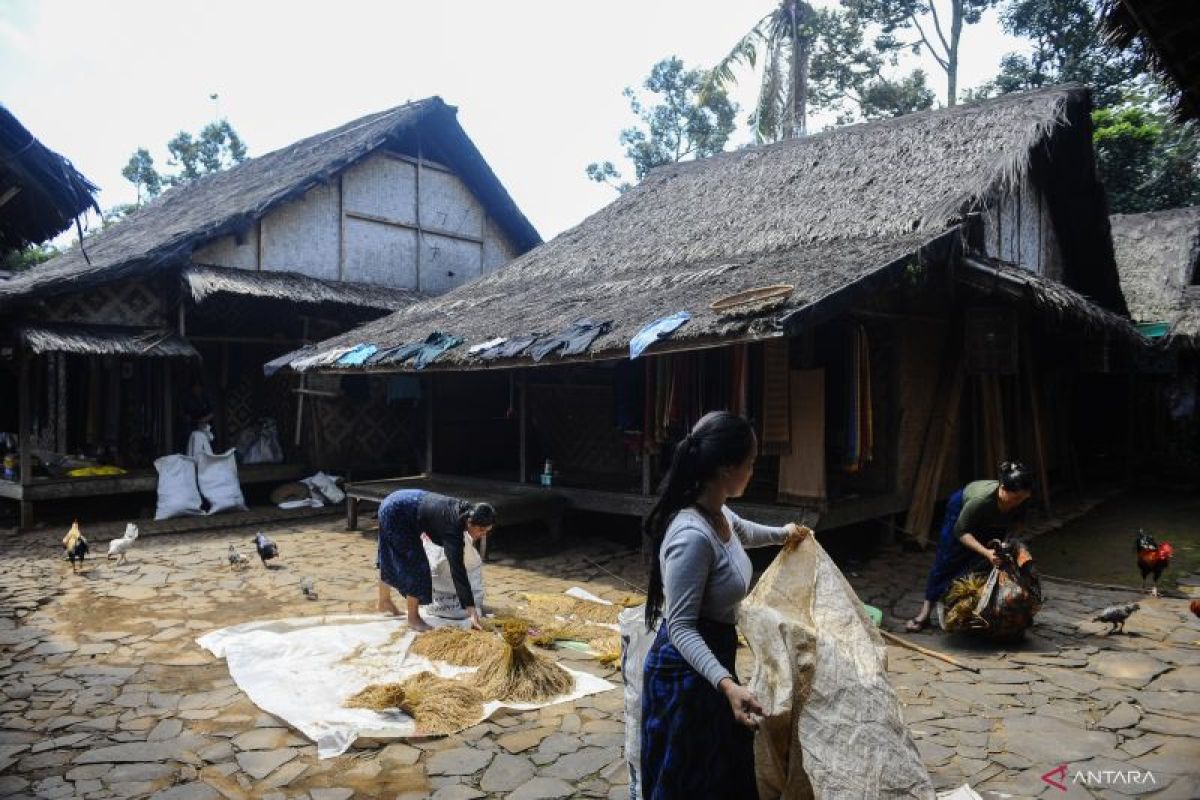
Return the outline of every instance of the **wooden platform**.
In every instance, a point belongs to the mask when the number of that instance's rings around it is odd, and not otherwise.
[[[27,484],[0,480],[0,497],[18,501],[21,505],[20,528],[30,527],[33,523],[33,503],[41,501],[138,493],[156,493],[158,478],[156,470],[135,470],[119,476],[68,478],[36,478]],[[307,474],[307,466],[300,463],[238,465],[239,482],[243,485],[263,483],[283,483],[303,477]]]

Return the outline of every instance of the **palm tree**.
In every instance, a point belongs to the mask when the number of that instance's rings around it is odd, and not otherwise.
[[[761,50],[765,56],[763,74],[757,102],[751,120],[758,141],[768,141],[805,136],[807,126],[808,86],[809,66],[816,34],[817,13],[805,0],[780,0],[779,5],[759,21],[711,71],[712,86],[725,89],[736,81],[733,68],[743,64],[755,67]]]

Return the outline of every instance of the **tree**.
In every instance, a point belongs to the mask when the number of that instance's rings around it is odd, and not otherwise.
[[[876,119],[900,116],[906,114],[929,109],[933,106],[935,96],[933,91],[927,84],[926,73],[918,68],[906,77],[896,80],[879,78],[865,84],[856,99],[863,117],[867,119]]]
[[[0,269],[17,272],[25,270],[45,262],[58,255],[60,251],[53,245],[49,243],[30,245],[23,249],[5,252],[0,258]]]
[[[139,207],[143,201],[143,193],[148,200],[157,196],[161,192],[163,180],[155,168],[153,158],[145,148],[138,148],[121,171],[122,177],[134,184],[137,191],[137,203]]]
[[[958,74],[961,39],[964,26],[978,23],[986,10],[997,4],[998,0],[942,0],[948,7],[939,12],[939,0],[842,0],[842,5],[863,20],[877,24],[883,29],[875,43],[880,52],[895,53],[906,49],[918,54],[924,48],[946,74],[947,84],[945,100],[947,106],[956,106],[958,95]],[[948,17],[948,28],[944,23]]]
[[[619,139],[626,156],[633,164],[636,177],[640,182],[653,167],[689,159],[705,157],[722,151],[734,129],[736,106],[723,90],[711,92],[701,99],[701,89],[707,81],[706,72],[696,69],[688,70],[679,58],[673,56],[654,64],[642,88],[654,98],[652,106],[629,86],[622,93],[629,100],[630,108],[640,121],[639,125],[622,130]],[[621,174],[611,161],[589,163],[585,172],[591,180],[612,185],[621,193],[631,188],[631,183],[621,181]]]
[[[1193,122],[1183,125],[1172,122],[1166,114],[1154,108],[1151,101],[1140,99],[1120,107],[1098,109],[1093,112],[1094,140],[1098,168],[1113,213],[1137,213],[1200,204],[1200,138]]]

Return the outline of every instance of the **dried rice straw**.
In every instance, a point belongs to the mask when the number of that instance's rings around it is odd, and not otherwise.
[[[360,708],[378,711],[400,708],[405,700],[405,692],[401,683],[370,684],[347,699],[343,704],[346,708]]]
[[[447,734],[456,732],[473,724],[482,718],[484,698],[476,688],[459,680],[440,677],[426,670],[405,680],[401,685],[405,696],[401,710],[413,717],[419,732],[429,734]]]
[[[485,697],[520,702],[541,702],[570,692],[574,686],[574,678],[559,665],[531,651],[526,644],[529,627],[511,622],[503,626],[502,637],[505,645],[500,653],[482,664],[474,676],[476,684]]]
[[[614,604],[606,604],[577,598],[564,594],[540,593],[527,593],[526,598],[531,608],[545,613],[569,615],[591,622],[606,624],[618,624],[618,615],[624,610],[624,605]]]
[[[952,582],[944,598],[945,614],[945,624],[948,629],[957,629],[967,626],[974,616],[974,611],[987,580],[986,576],[978,573],[972,573],[956,579]]]
[[[410,648],[410,652],[434,660],[460,666],[478,666],[501,652],[503,645],[493,633],[449,627],[442,627],[418,635]]]

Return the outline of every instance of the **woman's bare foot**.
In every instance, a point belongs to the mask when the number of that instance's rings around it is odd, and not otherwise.
[[[381,601],[377,607],[378,611],[389,614],[393,616],[400,616],[401,613],[397,606],[390,600],[385,602]]]
[[[918,632],[924,629],[928,626],[929,622],[928,618],[923,618],[917,617],[906,622],[905,629],[907,632],[914,633]]]
[[[432,630],[432,627],[418,615],[414,616],[410,615],[408,619],[408,627],[415,632],[423,632]]]

